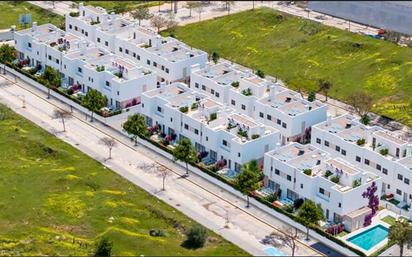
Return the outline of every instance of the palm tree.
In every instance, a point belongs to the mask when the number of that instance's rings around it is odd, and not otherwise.
[[[406,244],[409,248],[410,247],[412,246],[412,224],[407,221],[405,221],[397,220],[394,225],[390,226],[389,231],[389,236],[388,234],[389,241],[396,243],[399,246],[400,250],[400,257],[404,256],[403,255],[404,247]]]

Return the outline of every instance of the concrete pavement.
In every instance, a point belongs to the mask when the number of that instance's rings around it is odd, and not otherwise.
[[[193,174],[187,179],[182,179],[181,174],[185,173],[181,167],[142,146],[134,147],[128,138],[118,135],[114,137],[121,143],[113,151],[113,160],[106,160],[108,150],[99,143],[99,139],[110,132],[108,128],[97,122],[91,124],[84,120],[84,114],[73,111],[74,118],[67,121],[67,133],[61,133],[62,127],[59,121],[51,118],[53,110],[56,106],[68,109],[67,105],[59,102],[54,99],[47,100],[45,94],[23,83],[14,84],[12,80],[6,86],[2,77],[0,83],[0,101],[10,106],[13,110],[34,122],[63,140],[84,152],[142,188],[173,206],[192,218],[254,255],[264,255],[263,249],[267,247],[259,242],[263,237],[278,228],[287,227],[284,223],[253,207],[248,209],[244,208],[246,204],[244,199],[237,198],[213,184]],[[171,174],[166,180],[166,191],[161,191],[161,177],[154,171],[147,168],[156,163],[171,168]],[[300,241],[297,255],[321,255]],[[290,249],[283,246],[280,250],[287,254],[291,253]],[[308,244],[318,244],[316,240],[312,239]],[[26,108],[22,108],[23,100]],[[229,228],[224,227],[229,224]],[[302,233],[301,238],[305,237]]]

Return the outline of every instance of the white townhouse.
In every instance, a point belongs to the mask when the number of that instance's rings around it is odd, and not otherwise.
[[[193,66],[190,83],[190,87],[209,96],[213,99],[221,103],[226,103],[232,108],[239,112],[249,116],[266,125],[271,126],[279,130],[282,136],[282,145],[289,141],[294,141],[303,136],[311,126],[320,122],[326,120],[327,106],[319,101],[310,102],[302,98],[302,96],[296,92],[283,87],[277,83],[273,81],[259,77],[250,70],[228,62],[223,62],[215,65],[211,65],[207,64],[203,69],[197,66]]]
[[[300,198],[305,199],[309,199],[321,205],[325,215],[326,220],[334,222],[347,222],[348,229],[352,230],[363,227],[364,216],[368,213],[359,210],[368,210],[368,199],[361,196],[374,181],[379,187],[381,178],[372,172],[368,172],[354,166],[340,158],[332,157],[325,152],[309,144],[305,145],[297,143],[292,143],[266,153],[264,159],[264,165],[265,185],[273,191],[280,193],[279,197],[282,199],[286,198],[290,200],[294,200]],[[363,217],[359,218],[359,214]]]
[[[323,122],[312,127],[312,132],[311,143],[317,147],[329,153],[333,156],[338,156],[356,165],[365,170],[373,172],[382,177],[380,195],[389,194],[393,194],[394,198],[400,202],[399,207],[411,204],[412,200],[412,145],[407,137],[401,134],[389,131],[377,126],[366,126],[362,124],[354,117],[348,114],[333,118],[328,117],[327,121]]]
[[[101,7],[84,6],[79,3],[79,17],[73,17],[68,14],[66,16],[66,31],[73,33],[79,36],[85,37],[93,42],[98,46],[106,49],[113,53],[132,60],[137,63],[156,71],[159,82],[166,82],[167,84],[178,81],[188,81],[191,71],[192,65],[198,64],[203,68],[207,61],[207,53],[197,49],[193,49],[185,44],[171,37],[163,37],[146,28],[139,26],[137,22],[129,20],[118,15],[113,14],[109,14]]]
[[[73,34],[64,32],[51,24],[46,24],[39,26],[34,22],[32,28],[15,32],[16,49],[20,60],[29,60],[29,65],[33,67],[40,65],[42,71],[47,65],[59,71],[63,77],[62,86],[67,87],[77,85],[80,87],[81,92],[86,93],[91,88],[96,89],[108,97],[108,106],[114,108],[123,108],[132,106],[140,103],[140,99],[142,92],[156,88],[156,73],[152,70],[141,66],[132,61],[113,54],[102,48],[97,47],[92,43]]]
[[[151,91],[145,92],[142,97],[141,113],[146,116],[147,122],[149,126],[153,126],[157,124],[161,127],[161,131],[167,135],[175,135],[177,140],[184,137],[190,139],[195,146],[198,152],[203,152],[207,153],[207,158],[214,160],[225,160],[226,167],[237,172],[240,171],[242,165],[250,160],[257,159],[262,166],[264,153],[273,149],[280,140],[280,134],[278,130],[264,125],[255,121],[246,115],[235,112],[234,110],[217,102],[203,94],[192,90],[182,83],[174,83]]]

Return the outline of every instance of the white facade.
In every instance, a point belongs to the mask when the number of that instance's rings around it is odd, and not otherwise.
[[[377,175],[371,172],[367,172],[352,165],[340,158],[333,158],[325,152],[311,145],[302,145],[298,143],[291,143],[291,144],[266,153],[264,163],[265,185],[275,192],[281,192],[279,198],[287,198],[293,200],[300,198],[305,199],[310,199],[316,203],[320,204],[324,212],[326,220],[337,222],[341,222],[345,216],[358,210],[368,205],[368,199],[362,198],[362,193],[375,181],[379,187],[381,178]],[[339,178],[338,181],[333,182],[331,178]]]
[[[264,153],[274,148],[276,144],[280,142],[280,134],[277,130],[256,122],[245,115],[237,113],[232,109],[225,106],[211,99],[205,95],[190,89],[183,83],[175,83],[170,85],[161,87],[143,94],[141,112],[147,117],[148,125],[153,126],[159,124],[163,133],[167,135],[177,135],[176,140],[182,137],[189,138],[193,143],[199,152],[207,152],[210,159],[217,160],[225,159],[227,168],[235,171],[239,171],[242,165],[251,160],[256,159],[262,161]],[[246,134],[243,136],[238,135],[239,130],[243,130]],[[182,112],[182,108],[187,107],[188,111]]]
[[[82,92],[85,93],[91,88],[98,90],[108,98],[108,106],[115,108],[123,108],[132,106],[140,103],[140,99],[142,92],[156,88],[156,73],[152,70],[143,67],[127,59],[111,53],[103,48],[97,47],[92,43],[73,34],[65,32],[50,24],[46,24],[38,26],[34,23],[32,28],[16,32],[15,34],[16,50],[19,52],[18,57],[22,60],[29,59],[32,67],[40,65],[44,71],[45,66],[50,66],[60,72],[63,78],[62,84],[65,88],[76,84],[80,86]]]
[[[188,81],[191,71],[191,66],[197,64],[203,67],[207,61],[207,53],[197,49],[193,49],[185,44],[173,38],[169,37],[164,38],[148,29],[138,26],[137,22],[131,21],[115,14],[109,14],[103,9],[99,7],[85,6],[79,4],[79,17],[72,17],[66,14],[66,31],[67,31],[79,36],[85,37],[93,42],[98,46],[106,49],[113,53],[129,59],[143,66],[150,68],[157,72],[159,81],[169,83],[179,81]]]
[[[392,193],[397,200],[401,202],[400,205],[411,204],[412,198],[412,188],[411,184],[412,176],[412,144],[409,143],[406,138],[399,134],[398,135],[379,127],[372,127],[366,126],[360,123],[352,116],[348,114],[332,119],[328,118],[328,120],[312,127],[312,144],[329,153],[333,156],[338,156],[356,165],[365,170],[373,172],[382,177],[380,195]],[[363,139],[365,144],[361,144]],[[386,150],[388,152],[385,156]]]
[[[226,62],[215,65],[208,65],[202,69],[199,67],[193,67],[191,76],[190,87],[209,96],[213,99],[221,103],[226,103],[232,108],[239,112],[249,116],[266,125],[271,126],[279,130],[282,135],[282,143],[295,140],[304,135],[306,130],[313,125],[326,120],[327,106],[319,101],[310,102],[304,99],[296,92],[285,88],[281,86],[276,82],[261,78],[254,74],[249,70],[236,65]]]

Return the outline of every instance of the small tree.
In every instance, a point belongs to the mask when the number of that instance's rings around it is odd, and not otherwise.
[[[290,248],[292,252],[292,257],[295,255],[295,251],[299,248],[297,246],[298,234],[298,230],[295,228],[283,228],[281,233],[273,232],[262,240],[262,243],[266,245],[268,244],[278,248],[278,247],[282,247],[286,245],[286,246]]]
[[[327,80],[321,79],[318,81],[319,91],[322,92],[325,96],[327,102],[328,100],[328,95],[329,91],[333,86],[332,82],[331,82]]]
[[[237,189],[244,195],[246,195],[247,199],[247,206],[245,207],[249,207],[249,194],[253,191],[259,188],[260,184],[261,177],[259,169],[256,160],[253,160],[248,163],[244,164],[241,171],[237,177],[236,176],[235,185]]]
[[[211,57],[214,63],[217,64],[219,60],[220,57],[218,53],[217,52],[213,52],[212,55],[212,57]]]
[[[129,116],[127,120],[123,125],[123,129],[130,135],[132,135],[132,139],[134,140],[135,144],[136,146],[137,144],[137,137],[139,136],[143,136],[143,137],[147,136],[147,128],[145,122],[145,120],[143,116],[139,114],[136,114]]]
[[[323,211],[320,205],[316,204],[312,201],[310,200],[306,200],[301,206],[298,211],[298,215],[297,215],[303,222],[307,229],[306,238],[306,240],[309,240],[309,225],[313,224],[317,224],[319,221],[324,219],[324,216]]]
[[[93,122],[93,114],[94,112],[98,112],[104,107],[107,105],[107,97],[105,96],[97,90],[93,89],[90,89],[85,96],[82,101],[83,105],[91,111],[91,122]]]
[[[6,63],[10,63],[15,60],[16,56],[15,50],[14,47],[8,45],[8,44],[4,44],[0,46],[0,62],[6,64]]]
[[[190,140],[186,138],[183,138],[178,142],[176,146],[173,150],[173,155],[176,160],[179,160],[185,162],[186,168],[186,176],[190,175],[189,174],[188,163],[196,160],[197,158],[197,153]]]
[[[190,229],[186,234],[187,238],[185,242],[185,244],[187,247],[194,248],[198,248],[203,247],[206,241],[207,237],[207,232],[205,228],[199,225],[196,225]]]
[[[63,132],[66,132],[65,120],[70,119],[72,116],[70,112],[65,110],[57,109],[55,109],[53,113],[53,117],[56,119],[61,119],[61,120],[63,127]]]
[[[201,20],[201,14],[204,10],[203,7],[204,6],[200,3],[196,5],[195,8],[196,12],[198,13],[199,21]]]
[[[265,75],[263,71],[261,70],[257,70],[256,73],[256,75],[260,77],[261,78],[265,78]]]
[[[189,17],[192,17],[192,9],[194,9],[198,7],[198,6],[202,4],[198,1],[188,1],[186,5],[186,8],[190,9],[189,10]]]
[[[394,225],[390,226],[389,231],[388,237],[389,241],[396,243],[399,246],[400,250],[400,257],[404,256],[403,255],[404,247],[406,244],[408,247],[412,247],[412,224],[406,221],[397,220]]]
[[[166,179],[171,173],[170,169],[166,168],[168,167],[162,166],[157,166],[156,168],[160,175],[162,179],[162,191],[165,191],[165,181]]]
[[[111,159],[112,157],[111,152],[112,154],[112,149],[117,146],[117,140],[116,142],[113,138],[109,137],[104,137],[100,139],[100,143],[106,146],[107,147],[109,151],[109,155],[108,159]]]
[[[40,82],[45,85],[48,89],[47,97],[49,100],[50,96],[50,90],[53,88],[58,88],[56,87],[60,86],[61,80],[60,75],[58,71],[47,65],[43,73],[39,78]]]
[[[172,13],[171,12],[168,16],[166,26],[165,24],[167,31],[168,29],[169,33],[173,33],[175,31],[178,24],[178,23],[175,19],[175,15]]]
[[[147,6],[141,5],[137,7],[137,9],[131,12],[131,16],[135,19],[139,20],[138,21],[139,27],[141,24],[141,20],[146,20],[151,18],[152,16],[150,13],[149,9]]]
[[[110,257],[111,255],[113,244],[108,238],[104,237],[100,239],[96,247],[96,248],[94,256],[97,257]]]
[[[347,103],[351,105],[359,116],[364,117],[365,121],[366,121],[366,117],[368,113],[369,112],[370,112],[373,106],[373,100],[369,93],[363,90],[358,90],[353,92],[349,95],[347,99]],[[367,124],[368,122],[363,122],[364,124],[366,123]]]
[[[151,25],[157,29],[157,33],[159,33],[161,28],[165,27],[166,26],[168,22],[167,19],[160,15],[156,15],[151,18]]]
[[[308,96],[307,100],[311,102],[315,101],[316,99],[316,92],[312,91],[310,91],[308,95]]]
[[[227,9],[228,14],[230,14],[231,7],[235,5],[235,1],[223,1],[225,6],[226,11]]]

